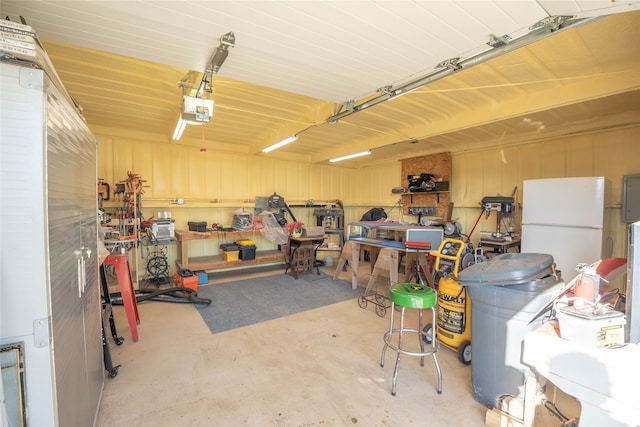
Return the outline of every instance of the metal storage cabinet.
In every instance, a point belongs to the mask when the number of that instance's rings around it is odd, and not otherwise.
[[[98,270],[99,264],[97,249],[97,142],[76,110],[70,103],[63,88],[56,87],[44,71],[0,62],[0,121],[0,244],[1,254],[0,309],[0,344],[24,342],[24,368],[27,420],[29,426],[89,426],[95,423],[104,380],[104,370],[102,358],[101,307]]]

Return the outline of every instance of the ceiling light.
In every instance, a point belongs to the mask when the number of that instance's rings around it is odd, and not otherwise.
[[[186,128],[187,122],[181,119],[183,118],[179,117],[172,139],[174,140],[178,140],[181,138],[182,134]]]
[[[337,162],[345,160],[363,156],[371,154],[371,150],[367,150],[365,151],[348,155],[332,159],[329,160],[329,162]]]
[[[187,124],[196,125],[203,125],[209,122],[213,112],[214,101],[205,99],[183,96],[182,110],[172,138],[175,140],[179,140]]]
[[[262,152],[266,153],[281,147],[290,143],[296,140],[297,140],[298,136],[297,135],[293,135],[279,142],[268,147],[263,149]]]
[[[179,140],[187,124],[198,125],[203,125],[209,122],[213,112],[214,101],[202,98],[204,92],[212,93],[211,83],[212,76],[218,72],[228,55],[228,49],[235,46],[235,36],[232,31],[223,35],[220,39],[220,44],[216,49],[210,60],[204,73],[199,87],[196,92],[195,96],[186,96],[186,89],[192,87],[186,83],[188,79],[189,73],[178,83],[178,87],[181,87],[183,92],[183,100],[181,113],[173,135],[173,140]]]

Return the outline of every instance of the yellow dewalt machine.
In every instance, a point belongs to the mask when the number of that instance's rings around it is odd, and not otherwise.
[[[435,263],[432,278],[432,283],[438,294],[437,320],[436,325],[437,339],[445,346],[458,353],[458,360],[468,366],[471,362],[471,324],[470,320],[471,308],[471,301],[467,289],[459,284],[458,275],[461,268],[461,260],[465,254],[470,252],[465,241],[448,238],[443,240],[438,250],[429,252],[431,256],[435,258]],[[432,324],[424,326],[425,340],[430,341]]]

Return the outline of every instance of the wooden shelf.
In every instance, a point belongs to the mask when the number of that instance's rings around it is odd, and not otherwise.
[[[436,204],[440,204],[441,196],[441,194],[448,194],[451,192],[449,191],[430,191],[426,192],[411,192],[402,194],[402,196],[410,196],[409,199],[409,204],[412,205],[414,204],[414,196],[424,196],[435,195],[436,197]],[[423,199],[426,197],[418,197]]]
[[[177,241],[201,240],[208,239],[229,239],[235,237],[243,237],[258,236],[262,234],[259,230],[241,231],[236,230],[230,231],[211,231],[203,232],[180,230],[176,230],[175,233]]]
[[[208,271],[213,270],[230,270],[260,265],[270,263],[285,263],[285,257],[283,252],[276,250],[257,251],[255,259],[249,260],[225,261],[220,255],[216,255],[195,257],[189,257],[189,242],[197,240],[216,239],[228,240],[234,238],[240,239],[246,237],[256,236],[261,234],[259,230],[241,231],[224,231],[202,232],[180,230],[176,230],[175,233],[179,246],[178,258],[176,262],[177,269],[189,269],[193,271],[202,270]]]
[[[277,250],[269,250],[265,251],[257,251],[255,259],[251,260],[225,261],[220,255],[211,256],[195,257],[189,258],[185,265],[181,260],[176,261],[176,264],[179,269],[187,268],[193,271],[202,270],[208,271],[211,270],[234,269],[259,265],[269,263],[285,263],[284,253]]]
[[[422,173],[429,173],[434,175],[435,179],[450,182],[451,180],[451,154],[447,152],[406,159],[402,159],[402,178],[403,186],[408,187],[407,175],[419,175]],[[450,189],[446,191],[436,191],[416,192],[400,193],[403,201],[403,213],[407,215],[409,206],[436,206],[436,216],[441,217],[445,217],[447,213],[451,199]]]

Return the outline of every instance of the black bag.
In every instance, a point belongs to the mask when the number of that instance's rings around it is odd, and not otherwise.
[[[364,213],[360,220],[361,221],[376,221],[387,218],[387,215],[383,208],[373,208]],[[364,251],[364,260],[369,262],[370,258],[369,251]]]
[[[387,215],[383,208],[373,208],[368,211],[361,217],[360,221],[376,221],[387,218]]]

